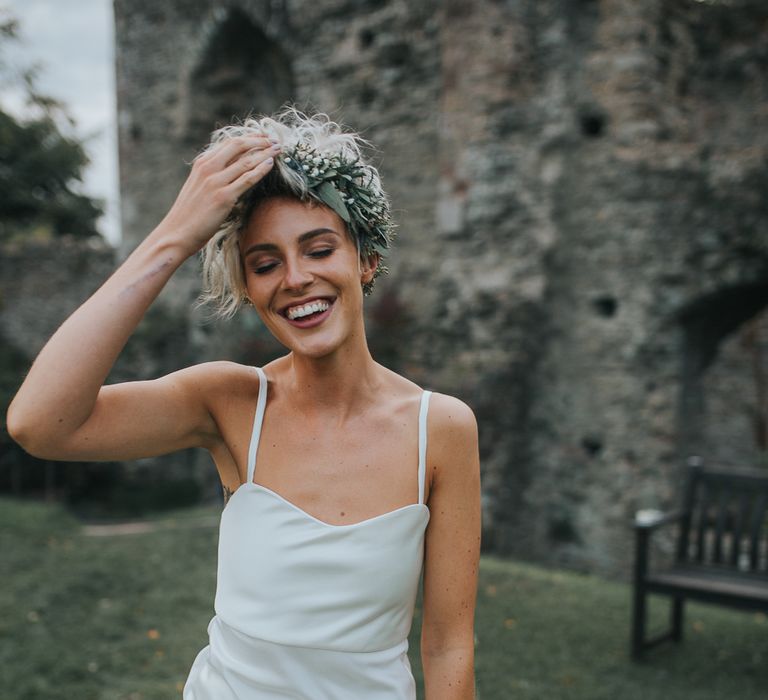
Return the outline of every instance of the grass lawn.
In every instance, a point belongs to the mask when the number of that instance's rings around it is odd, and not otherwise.
[[[180,697],[183,683],[196,653],[207,643],[206,627],[213,613],[216,567],[217,528],[209,523],[217,509],[196,508],[163,515],[164,526],[152,532],[128,535],[84,536],[77,521],[58,506],[0,498],[0,697],[12,700],[164,700]],[[763,616],[689,603],[683,645],[653,649],[644,665],[634,665],[628,659],[630,589],[625,584],[483,556],[478,591],[476,668],[478,700],[554,699],[669,700],[748,700],[768,697],[768,620]],[[411,662],[418,685],[422,685],[418,647],[420,599],[411,636]],[[651,604],[651,620],[658,628],[666,622],[666,601]]]

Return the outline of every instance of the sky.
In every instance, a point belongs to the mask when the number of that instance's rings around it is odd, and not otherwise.
[[[107,212],[98,224],[101,231],[113,244],[119,241],[119,203],[117,165],[116,102],[114,86],[114,27],[111,0],[0,0],[0,8],[6,8],[20,23],[20,41],[11,42],[4,54],[9,62],[18,65],[40,64],[38,88],[43,93],[62,101],[76,121],[75,135],[83,141],[92,162],[85,173],[83,192],[105,200]],[[3,105],[15,112],[21,109],[21,100],[6,92],[3,96]]]

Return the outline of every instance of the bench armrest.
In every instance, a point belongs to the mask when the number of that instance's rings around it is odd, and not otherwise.
[[[635,538],[635,556],[634,573],[635,589],[639,591],[638,586],[644,579],[648,570],[648,553],[650,537],[654,530],[663,525],[679,521],[687,514],[682,509],[665,513],[658,511],[639,511],[636,515],[634,524]]]
[[[680,521],[685,513],[681,510],[664,513],[660,511],[638,511],[635,516],[634,527],[637,530],[650,531],[667,524]]]

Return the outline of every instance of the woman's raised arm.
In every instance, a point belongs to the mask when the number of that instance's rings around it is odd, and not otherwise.
[[[198,157],[170,212],[111,276],[108,280],[64,322],[42,349],[8,409],[7,424],[9,435],[30,453],[43,458],[69,460],[129,459],[160,454],[189,446],[206,446],[217,431],[204,401],[203,380],[207,373],[204,366],[188,368],[156,380],[102,386],[111,367],[146,311],[178,267],[205,245],[231,210],[238,197],[270,171],[278,148],[266,137],[236,137]]]

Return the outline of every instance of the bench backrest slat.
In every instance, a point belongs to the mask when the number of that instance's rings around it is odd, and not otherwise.
[[[716,508],[716,524],[714,546],[713,557],[713,561],[718,564],[722,562],[723,542],[723,536],[726,529],[726,523],[728,512],[728,501],[730,494],[730,489],[726,486],[719,489]]]
[[[700,563],[704,563],[705,543],[706,532],[708,528],[707,515],[709,508],[709,490],[704,482],[699,481],[698,486],[698,506],[696,516],[698,521],[696,549],[696,561]],[[696,507],[696,501],[694,501],[694,507]]]
[[[748,522],[751,497],[749,492],[743,491],[739,499],[738,507],[736,512],[733,533],[733,540],[735,544],[731,549],[730,558],[729,562],[732,568],[739,568],[740,543],[743,541],[745,526]]]
[[[761,540],[766,527],[766,507],[768,504],[768,492],[763,491],[756,500],[755,506],[752,515],[752,521],[750,531],[750,544],[749,553],[750,568],[758,571],[761,567],[759,557]]]

